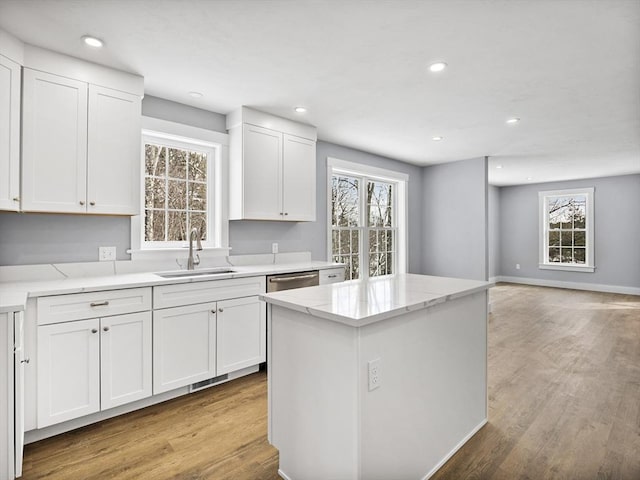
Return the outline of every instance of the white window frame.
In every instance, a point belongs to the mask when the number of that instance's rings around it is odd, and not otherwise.
[[[539,252],[539,269],[560,270],[578,272],[586,272],[590,273],[595,271],[594,244],[594,187],[586,187],[586,188],[545,191],[539,191],[539,223],[540,227]],[[571,196],[574,195],[584,195],[586,198],[585,239],[586,243],[585,254],[585,264],[577,264],[549,262],[548,257],[549,220],[548,209],[549,199],[557,197]]]
[[[145,142],[157,142],[163,145],[186,149],[194,148],[199,151],[207,151],[210,159],[207,166],[207,224],[208,230],[207,241],[201,242],[206,253],[226,255],[230,249],[228,239],[228,135],[222,133],[144,116],[142,116],[140,176],[140,214],[131,218],[131,250],[132,260],[155,258],[174,258],[177,252],[182,255],[189,241],[175,242],[145,242],[144,237],[145,183]]]
[[[408,235],[407,228],[408,184],[409,176],[403,173],[343,160],[327,156],[327,255],[328,261],[332,261],[332,220],[331,216],[332,184],[332,178],[333,174],[346,175],[357,178],[392,183],[395,187],[394,200],[396,207],[396,247],[393,262],[395,274],[407,273],[407,252],[408,246],[407,241]],[[369,242],[368,235],[359,234],[360,242],[359,248],[360,262],[360,279],[369,279],[369,269],[363,267],[368,264]],[[361,194],[359,210],[361,219],[366,226],[365,214],[366,206],[362,204],[365,200]],[[361,232],[366,230],[367,226],[359,227]],[[364,255],[368,262],[361,262]]]

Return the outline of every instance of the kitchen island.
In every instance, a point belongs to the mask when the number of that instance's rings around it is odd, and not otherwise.
[[[410,274],[392,276],[298,289],[260,296],[269,305],[268,324],[269,439],[279,451],[279,475],[290,480],[336,479],[345,480],[419,479],[429,478],[470,438],[487,422],[487,282]]]

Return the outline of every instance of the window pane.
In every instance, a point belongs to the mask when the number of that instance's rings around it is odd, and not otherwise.
[[[351,257],[351,274],[350,278],[352,279],[356,279],[360,278],[359,257],[360,256],[355,255]]]
[[[556,214],[557,215],[550,216],[549,219],[549,229],[559,229],[560,227],[560,216]]]
[[[560,244],[560,232],[558,231],[550,231],[549,234],[549,246],[559,246]]]
[[[393,272],[393,263],[392,265],[393,258],[393,254],[390,252],[389,251],[386,255],[387,269],[387,274],[392,274]]]
[[[175,212],[169,211],[167,218],[168,225],[167,240],[170,241],[183,241],[187,240],[187,236],[186,232],[187,226],[187,212]]]
[[[168,209],[186,209],[187,207],[186,201],[187,197],[187,182],[183,181],[169,180],[168,183]]]
[[[392,230],[388,230],[386,233],[387,239],[387,251],[394,251],[393,235],[393,231]]]
[[[392,185],[384,182],[367,182],[367,200],[366,198],[367,210],[368,226],[376,227],[387,226],[391,226],[392,218],[392,207],[391,203],[392,195]]]
[[[350,233],[348,230],[346,231],[341,231],[340,234],[340,253],[344,255],[348,255],[351,254]]]
[[[145,208],[157,208],[164,209],[166,196],[165,193],[165,183],[164,179],[150,178],[145,178]]]
[[[178,149],[169,148],[168,171],[168,176],[173,178],[186,179],[187,159],[187,151]]]
[[[586,253],[585,255],[586,250],[583,248],[575,248],[574,251],[574,259],[575,263],[582,264],[586,263]]]
[[[337,226],[358,226],[359,218],[359,181],[353,177],[336,176],[332,176],[332,225]]]
[[[145,210],[145,241],[165,241],[165,212],[156,210]]]
[[[145,144],[145,174],[153,176],[165,176],[166,162],[166,148],[161,146],[150,144]]]
[[[572,263],[573,261],[572,253],[572,249],[570,248],[562,248],[561,251],[561,262],[564,263]]]
[[[189,152],[189,167],[188,176],[189,180],[206,181],[207,179],[207,158],[206,154],[195,152]]]
[[[189,231],[194,228],[198,228],[199,235],[201,235],[201,240],[207,240],[206,235],[207,230],[206,229],[206,213],[202,212],[189,212]]]
[[[549,262],[560,262],[560,249],[558,248],[549,248]]]
[[[585,246],[586,244],[585,236],[585,232],[583,231],[574,231],[574,246]]]
[[[188,186],[189,190],[189,210],[200,210],[205,211],[207,206],[206,189],[207,191],[206,184],[201,183],[189,182]]]
[[[332,243],[331,250],[332,254],[336,254],[338,252],[339,246],[339,231],[334,229],[333,231],[332,229]]]
[[[359,232],[358,230],[354,230],[352,231],[351,232],[351,243],[352,251],[355,255],[359,253]]]
[[[370,230],[369,233],[369,252],[372,253],[376,252],[378,249],[378,239],[377,232],[374,230]]]
[[[572,231],[562,231],[561,234],[561,245],[564,246],[571,246],[573,242],[572,239]]]

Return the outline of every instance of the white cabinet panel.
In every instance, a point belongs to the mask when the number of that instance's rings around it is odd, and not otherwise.
[[[345,267],[336,268],[321,270],[319,274],[319,284],[321,285],[341,282],[345,280]]]
[[[38,360],[37,364],[38,398],[37,427],[41,428],[92,413],[100,411],[100,381],[99,372],[100,350],[99,319],[92,319],[38,327]]]
[[[248,297],[217,302],[217,376],[264,362],[266,358],[266,307],[264,303],[259,301],[258,297]]]
[[[282,204],[281,191],[282,175],[281,168],[282,146],[282,133],[252,125],[245,124],[243,127],[244,161],[244,219],[282,220]]]
[[[216,377],[215,354],[216,332],[215,303],[206,303],[197,305],[156,310],[153,313],[153,393],[157,394],[207,379]]]
[[[94,85],[89,85],[88,132],[88,202],[87,209],[88,213],[128,214],[134,215],[139,213],[141,127],[141,98],[137,96]]]
[[[19,198],[20,156],[20,106],[21,86],[20,82],[21,74],[21,69],[20,65],[0,55],[0,210],[6,210],[19,211]]]
[[[152,324],[151,311],[132,314],[115,316],[101,319],[101,410],[103,410],[151,396],[152,392]]]
[[[23,110],[22,175],[22,209],[26,211],[81,213],[86,211],[87,117],[87,83],[24,68]]]
[[[283,165],[283,209],[285,220],[298,221],[315,221],[316,217],[316,142],[291,135],[284,134]]]

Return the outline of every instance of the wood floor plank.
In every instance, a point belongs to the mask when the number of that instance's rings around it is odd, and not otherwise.
[[[436,480],[552,480],[640,480],[640,297],[636,296],[566,290],[520,285],[500,284],[490,290],[493,311],[489,319],[489,422],[431,479]],[[111,479],[124,480],[278,480],[278,453],[266,440],[267,418],[266,375],[262,372],[26,446],[23,480],[78,480]]]

